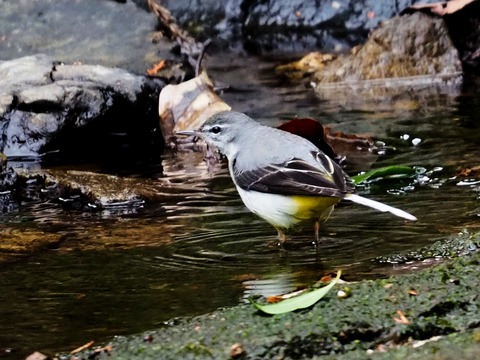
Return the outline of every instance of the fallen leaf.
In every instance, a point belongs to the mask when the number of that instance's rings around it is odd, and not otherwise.
[[[271,295],[273,296],[268,296],[266,300],[267,300],[267,303],[275,303],[279,302],[283,300],[282,296],[276,295]]]
[[[416,290],[412,289],[408,291],[408,294],[412,296],[417,296],[418,294]]]
[[[320,280],[320,282],[324,283],[328,283],[333,280],[332,274],[330,274],[323,276]]]
[[[309,118],[297,118],[284,123],[277,127],[280,129],[302,137],[310,141],[332,159],[339,162],[340,158],[334,151],[331,145],[329,144],[325,134],[326,130],[322,124],[316,120]]]
[[[290,298],[295,297],[307,291],[307,289],[302,289],[281,295],[277,295],[269,296],[267,298],[267,303],[276,303]]]
[[[243,358],[246,354],[246,352],[242,344],[238,343],[236,343],[232,345],[230,349],[230,358],[235,359]]]
[[[456,176],[461,177],[479,177],[480,175],[480,165],[476,166],[474,166],[470,168],[460,169],[457,171]]]
[[[332,132],[330,128],[326,127],[325,130],[325,135],[328,142],[337,153],[343,153],[349,151],[368,151],[374,144],[373,138],[368,137],[360,136],[353,134],[346,134],[342,132]]]
[[[410,166],[398,165],[392,165],[368,171],[351,177],[355,185],[368,181],[377,180],[387,178],[397,178],[408,177],[416,174],[416,170]]]
[[[146,71],[148,75],[153,76],[155,75],[162,69],[166,66],[166,60],[161,60],[161,61],[155,64],[149,69]]]
[[[397,310],[398,319],[397,317],[395,317],[393,318],[396,323],[401,324],[409,325],[411,322],[406,318],[404,314],[401,310]]]
[[[412,345],[413,348],[417,348],[422,346],[430,342],[432,342],[440,340],[444,336],[434,336],[428,339],[419,341],[415,341]]]
[[[88,359],[95,359],[101,355],[103,353],[107,354],[108,355],[112,352],[113,348],[111,345],[107,345],[107,346],[100,348],[95,349],[92,354],[89,355]]]
[[[289,298],[280,302],[271,304],[266,304],[262,305],[252,300],[253,305],[259,310],[268,314],[274,315],[275,314],[280,314],[294,311],[300,309],[307,308],[313,305],[326,295],[333,287],[339,280],[341,275],[341,271],[339,270],[335,279],[331,281],[328,285],[323,287],[307,291],[305,291],[301,294],[297,296]]]
[[[71,355],[75,354],[89,348],[94,345],[94,341],[91,341],[75,349],[70,352]]]
[[[160,127],[166,144],[170,146],[175,146],[171,142],[175,132],[185,130],[196,130],[211,116],[221,111],[226,111],[232,108],[227,104],[214,92],[213,85],[206,72],[202,71],[198,76],[192,79],[176,85],[168,85],[162,89],[159,98],[159,105]]]

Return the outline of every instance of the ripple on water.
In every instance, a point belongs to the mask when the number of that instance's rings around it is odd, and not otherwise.
[[[412,250],[432,243],[469,225],[478,226],[478,184],[452,178],[456,168],[478,165],[478,107],[460,98],[452,108],[424,106],[418,110],[407,111],[394,109],[347,110],[314,98],[309,90],[278,87],[278,80],[252,85],[256,73],[242,63],[242,75],[236,77],[232,71],[217,71],[215,79],[225,76],[227,81],[248,89],[247,93],[233,92],[221,94],[227,103],[269,125],[278,125],[280,120],[296,117],[316,117],[334,130],[350,134],[374,134],[376,139],[384,142],[389,151],[384,154],[354,154],[350,168],[361,170],[395,164],[425,166],[427,176],[411,181],[406,179],[370,184],[361,194],[403,209],[417,216],[419,220],[413,223],[352,204],[341,204],[320,231],[321,241],[316,247],[312,244],[313,230],[308,227],[291,234],[283,251],[277,246],[275,229],[249,212],[241,203],[223,162],[212,175],[200,154],[180,154],[163,160],[164,177],[149,183],[156,200],[128,211],[81,212],[62,208],[58,203],[43,201],[20,204],[19,209],[0,218],[1,225],[37,235],[59,234],[61,238],[55,245],[23,261],[0,267],[0,344],[28,351],[35,349],[65,350],[94,339],[100,341],[113,335],[139,332],[156,326],[173,317],[196,315],[223,306],[233,305],[253,294],[279,294],[314,282],[327,272],[342,269],[347,280],[380,277],[399,270],[399,266],[374,263],[373,258]]]

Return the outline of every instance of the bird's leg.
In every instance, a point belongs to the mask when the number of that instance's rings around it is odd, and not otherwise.
[[[286,238],[286,234],[283,230],[278,228],[277,230],[278,234],[278,238],[280,246],[284,247],[283,246],[284,242],[285,244]]]
[[[320,225],[320,221],[317,219],[315,222],[314,227],[315,243],[315,245],[318,245],[319,241],[319,235]]]

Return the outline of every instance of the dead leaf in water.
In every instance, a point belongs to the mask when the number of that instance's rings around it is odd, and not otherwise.
[[[480,177],[480,165],[476,166],[474,166],[470,168],[466,168],[457,170],[456,176],[461,177]]]
[[[229,110],[232,108],[222,100],[214,91],[213,85],[206,72],[202,71],[197,77],[177,85],[168,85],[161,91],[159,99],[159,107],[160,125],[166,144],[173,147],[172,141],[175,132],[186,130],[194,130],[198,128],[211,116],[219,112]]]
[[[338,161],[339,157],[334,151],[332,147],[328,142],[328,140],[326,137],[326,130],[322,124],[316,120],[309,118],[297,118],[299,119],[294,119],[280,125],[277,129],[280,129],[302,137],[310,141],[331,158]]]
[[[279,129],[295,134],[304,138],[310,141],[331,158],[339,163],[344,159],[341,155],[351,152],[367,151],[375,144],[371,138],[362,137],[352,134],[347,134],[340,132],[332,132],[330,128],[324,126],[317,120],[309,118],[300,118],[291,120],[279,126]]]

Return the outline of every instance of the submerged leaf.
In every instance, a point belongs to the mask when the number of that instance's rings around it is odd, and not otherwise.
[[[383,178],[390,178],[395,177],[410,176],[416,174],[416,170],[410,166],[400,165],[394,165],[371,170],[351,177],[355,185],[357,185],[368,180],[378,179]]]
[[[334,279],[326,286],[320,288],[305,292],[295,297],[292,297],[280,302],[269,304],[260,304],[252,300],[253,305],[262,312],[273,315],[276,314],[280,314],[294,311],[300,309],[306,308],[311,306],[317,302],[327,294],[339,280],[341,275],[341,271],[339,270],[335,279]]]

